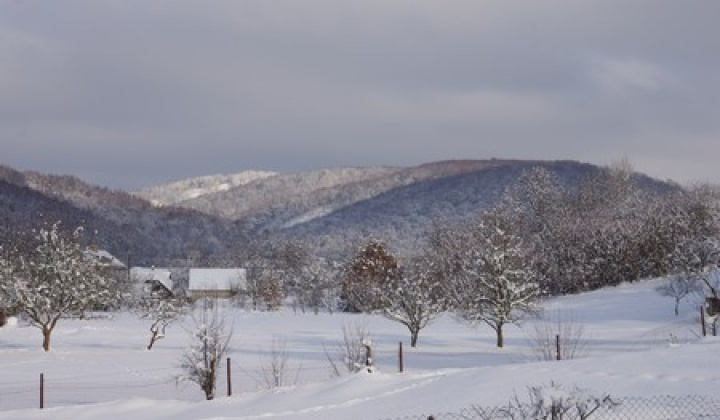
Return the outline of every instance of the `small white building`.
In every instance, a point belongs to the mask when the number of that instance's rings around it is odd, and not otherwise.
[[[171,270],[166,268],[158,268],[152,267],[148,268],[142,267],[132,267],[130,271],[130,277],[136,292],[145,297],[169,297],[173,295],[175,284],[171,274]]]
[[[189,298],[196,299],[205,297],[216,298],[229,298],[240,292],[245,290],[247,283],[246,269],[242,268],[220,269],[222,268],[191,268],[189,271]]]

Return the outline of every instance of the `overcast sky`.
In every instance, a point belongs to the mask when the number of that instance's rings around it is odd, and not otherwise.
[[[21,170],[74,175],[91,183],[124,190],[194,176],[250,170],[296,171],[344,166],[407,165],[456,158],[570,159],[604,165],[627,158],[637,170],[662,179],[720,182],[720,0],[493,0],[356,0],[230,0],[147,0],[89,1],[0,0],[0,163]]]

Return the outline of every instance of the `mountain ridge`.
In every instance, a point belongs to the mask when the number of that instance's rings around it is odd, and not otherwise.
[[[251,237],[301,238],[311,243],[321,254],[330,255],[348,244],[375,236],[397,244],[400,249],[412,250],[437,221],[467,218],[491,206],[523,171],[534,166],[543,166],[558,177],[562,184],[572,185],[600,168],[591,164],[574,161],[550,161],[499,159],[477,160],[464,159],[431,162],[409,167],[389,166],[324,169],[286,174],[266,171],[246,171],[235,174],[197,177],[149,187],[141,194],[90,185],[72,176],[45,175],[35,172],[21,172],[0,165],[0,192],[13,202],[0,209],[0,216],[28,227],[39,211],[23,216],[8,209],[12,207],[43,208],[44,217],[65,218],[80,224],[84,219],[98,233],[97,242],[113,253],[133,254],[141,260],[157,265],[186,256],[191,250],[206,255],[228,252]]]

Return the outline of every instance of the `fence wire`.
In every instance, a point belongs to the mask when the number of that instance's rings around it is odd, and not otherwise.
[[[455,412],[445,412],[389,418],[383,420],[720,420],[720,399],[704,396],[668,396],[630,397],[615,399],[610,403],[590,412],[573,406],[563,407],[558,407],[554,410],[537,408],[529,405],[523,406],[512,405],[493,407],[474,406]]]
[[[141,398],[196,400],[204,398],[202,390],[194,384],[177,380],[181,371],[174,367],[164,367],[145,369],[120,369],[91,373],[68,375],[45,374],[41,393],[39,375],[33,379],[17,380],[5,380],[0,374],[0,412],[8,410],[38,408],[42,393],[45,408],[105,402],[124,399]],[[332,368],[326,364],[312,363],[285,366],[285,370],[276,375],[271,366],[258,366],[248,367],[236,365],[232,367],[232,385],[233,395],[278,387],[321,382],[334,376]],[[225,396],[228,389],[228,379],[226,369],[222,368],[218,371],[216,394]]]

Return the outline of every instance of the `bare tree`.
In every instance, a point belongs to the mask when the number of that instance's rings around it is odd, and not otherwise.
[[[147,349],[151,350],[154,344],[159,340],[165,337],[166,330],[168,326],[177,320],[187,312],[189,308],[187,304],[183,299],[177,298],[146,298],[139,301],[136,308],[141,318],[148,319],[152,322],[150,329],[151,337]]]
[[[669,276],[665,278],[663,282],[657,287],[657,291],[663,296],[674,298],[674,310],[675,316],[679,316],[679,306],[681,301],[688,296],[701,291],[703,286],[697,277],[683,273]]]
[[[216,381],[218,373],[227,352],[232,333],[225,328],[224,322],[216,309],[212,310],[206,309],[202,311],[200,318],[194,317],[194,327],[190,335],[190,347],[182,354],[180,366],[183,373],[177,378],[181,381],[190,381],[198,384],[205,394],[207,401],[215,398]]]

